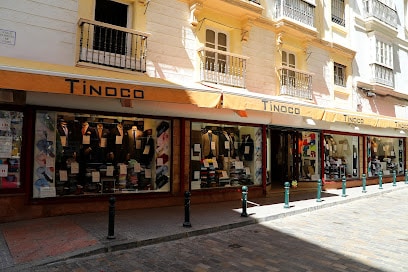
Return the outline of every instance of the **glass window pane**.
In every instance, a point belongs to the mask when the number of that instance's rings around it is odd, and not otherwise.
[[[219,187],[226,187],[248,185],[262,185],[262,131],[260,127],[245,126],[201,123],[202,122],[193,122],[191,130],[191,188],[194,189],[201,189]]]
[[[368,170],[367,168],[368,177],[372,177],[377,176],[382,170],[384,176],[388,175],[392,175],[394,170],[395,170],[397,174],[404,174],[404,153],[403,138],[374,137],[367,137],[367,142]]]
[[[0,111],[0,182],[0,189],[9,189],[22,188],[21,179],[20,175],[21,169],[20,159],[21,153],[22,136],[23,118],[23,113],[15,111]]]
[[[344,176],[347,178],[355,178],[359,176],[359,172],[358,171],[359,167],[358,152],[359,148],[358,143],[358,136],[354,136],[337,134],[324,134],[324,146],[325,144],[324,153],[324,174],[326,180],[341,180]]]
[[[78,114],[63,112],[48,112],[38,111],[36,115],[35,134],[33,198],[98,194],[112,194],[133,193],[153,191],[170,191],[171,146],[170,142],[171,130],[171,122],[167,120],[131,117]]]

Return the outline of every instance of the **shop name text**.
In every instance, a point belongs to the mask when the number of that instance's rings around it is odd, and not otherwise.
[[[264,110],[267,111],[282,113],[297,115],[300,115],[300,108],[290,106],[275,104],[271,102],[267,101],[262,101],[264,104]]]
[[[144,99],[144,92],[143,90],[123,88],[118,88],[113,86],[109,86],[93,85],[87,83],[86,80],[83,80],[82,83],[78,79],[74,79],[66,78],[64,81],[69,82],[70,86],[69,86],[71,94],[76,94],[80,93],[83,95],[96,96],[109,97],[113,97],[133,99]]]

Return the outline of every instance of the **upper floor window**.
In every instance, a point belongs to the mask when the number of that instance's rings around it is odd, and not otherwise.
[[[283,69],[282,72],[282,85],[290,85],[295,86],[296,82],[296,72],[293,70],[291,70],[296,68],[296,59],[295,54],[284,51],[282,51],[282,66],[285,67],[293,68],[291,69]]]
[[[217,51],[227,51],[227,34],[208,29],[206,31],[206,42],[205,47],[215,49],[214,51],[206,51],[206,56],[207,70],[217,71],[225,73],[226,67],[227,56]]]
[[[375,50],[376,54],[375,62],[384,66],[392,68],[393,66],[393,52],[392,45],[383,41],[377,39],[376,42],[376,46]]]
[[[94,44],[94,49],[112,53],[123,54],[126,52],[126,34],[128,33],[111,28],[97,26],[95,27]],[[95,7],[95,20],[98,21],[121,27],[127,27],[127,23],[128,5],[113,1],[97,0]]]
[[[332,17],[332,22],[333,22],[342,26],[345,26],[345,5],[344,0],[333,0],[331,1]]]
[[[346,84],[346,76],[345,78],[346,72],[346,66],[343,65],[338,63],[334,63],[334,84],[336,85],[343,86],[343,88]]]

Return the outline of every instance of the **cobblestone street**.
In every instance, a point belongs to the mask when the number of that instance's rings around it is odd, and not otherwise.
[[[408,264],[405,259],[408,254],[408,220],[406,190],[401,190],[378,196],[287,217],[231,230],[127,250],[75,259],[40,267],[33,268],[28,271],[252,271],[372,271],[403,272],[408,270]]]

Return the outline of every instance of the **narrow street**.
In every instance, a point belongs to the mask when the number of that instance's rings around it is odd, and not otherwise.
[[[408,217],[405,190],[388,193],[381,196],[360,200],[315,211],[291,216],[264,223],[216,233],[122,251],[82,258],[69,260],[59,263],[30,269],[29,271],[252,271],[340,271],[401,272],[408,271],[408,264],[405,259],[408,254]]]

